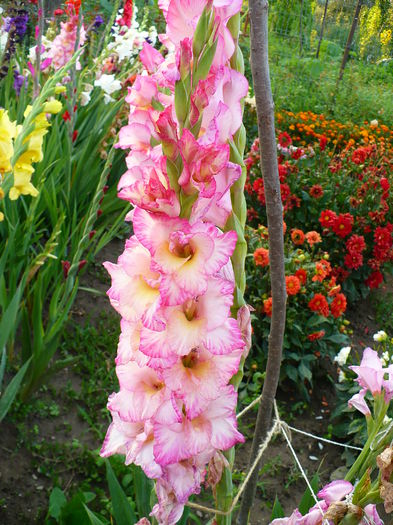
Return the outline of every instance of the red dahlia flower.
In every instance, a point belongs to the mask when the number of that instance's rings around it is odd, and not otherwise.
[[[349,253],[354,254],[359,254],[363,251],[365,250],[366,246],[365,240],[363,236],[354,234],[346,241],[346,247]]]
[[[337,218],[337,214],[333,211],[328,209],[323,211],[322,210],[319,220],[320,224],[325,228],[329,228],[332,227],[335,222]]]
[[[315,312],[325,317],[329,317],[329,305],[326,298],[323,294],[317,292],[309,302],[308,305],[311,311]]]
[[[264,306],[264,311],[267,316],[271,317],[272,313],[272,297],[267,298],[269,299],[264,300],[263,304]]]
[[[365,284],[370,288],[378,288],[383,281],[383,276],[381,272],[377,270],[377,271],[372,272],[368,278],[366,279]]]
[[[333,317],[337,318],[339,317],[345,312],[347,304],[346,298],[344,294],[340,293],[334,297],[334,298],[331,304],[331,312],[333,316]]]
[[[268,266],[269,262],[269,250],[264,248],[257,248],[253,254],[255,263],[258,266],[264,267]]]
[[[310,341],[314,341],[320,339],[325,336],[325,332],[324,330],[320,330],[320,331],[315,332],[308,335],[307,336],[307,337]]]
[[[292,140],[290,136],[287,132],[283,132],[279,134],[278,139],[279,144],[283,147],[287,147],[292,144]]]
[[[305,239],[305,235],[303,231],[295,228],[291,232],[291,238],[294,244],[297,245],[301,245],[304,243]]]
[[[343,214],[339,214],[332,226],[333,231],[340,237],[343,238],[350,234],[352,230],[352,226],[354,222],[353,216],[349,213],[345,213]]]
[[[345,266],[350,269],[356,269],[360,268],[363,264],[363,257],[361,253],[357,252],[349,252],[345,255],[344,262]]]
[[[295,275],[299,280],[302,285],[305,285],[307,281],[307,272],[305,269],[301,268],[295,272]]]
[[[322,197],[324,192],[322,186],[318,184],[314,184],[310,189],[309,193],[311,197],[318,199]]]
[[[287,276],[285,277],[286,283],[286,290],[288,295],[296,295],[300,290],[301,284],[299,279],[297,276],[291,275],[292,276]]]

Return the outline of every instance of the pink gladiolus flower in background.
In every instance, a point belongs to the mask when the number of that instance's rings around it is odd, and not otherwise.
[[[354,395],[348,402],[349,407],[352,407],[358,410],[366,416],[372,415],[371,414],[370,410],[365,399],[365,395],[367,391],[366,389],[362,389],[359,393]]]
[[[61,28],[60,32],[53,41],[47,55],[50,60],[51,58],[51,65],[56,71],[68,63],[74,54],[77,35],[78,22],[79,20],[77,15],[70,15],[68,20],[65,22],[61,22]],[[80,40],[79,47],[83,45],[86,39],[86,33],[83,25],[81,25],[80,32]],[[81,65],[77,62],[77,68],[80,69]]]
[[[209,462],[222,465],[208,474],[212,483],[226,465],[218,460],[221,450],[226,450],[245,440],[237,429],[236,416],[237,393],[230,383],[250,345],[250,314],[239,311],[239,320],[232,316],[235,282],[231,259],[237,243],[237,233],[223,230],[232,211],[230,188],[241,176],[241,166],[230,162],[229,141],[241,126],[241,99],[247,94],[248,86],[244,77],[231,69],[229,59],[236,47],[226,25],[230,17],[240,11],[242,1],[216,0],[160,0],[167,23],[167,33],[159,38],[169,50],[165,58],[148,43],[144,43],[140,56],[145,72],[137,76],[125,100],[130,105],[129,123],[120,130],[117,147],[127,150],[127,170],[118,184],[119,197],[130,202],[134,208],[126,217],[133,222],[134,234],[128,241],[116,264],[104,263],[113,280],[108,295],[112,305],[121,315],[121,331],[116,362],[120,390],[109,397],[108,406],[113,418],[101,452],[103,457],[122,452],[127,462],[141,466],[147,476],[156,480],[157,503],[151,512],[160,524],[171,525],[177,523],[190,496],[199,493],[206,476]],[[211,45],[214,39],[217,47],[210,69],[197,76],[201,53]],[[200,16],[207,16],[206,34],[194,35]],[[179,102],[179,82],[189,91],[188,98]]]
[[[393,366],[391,365],[387,368],[383,368],[382,360],[378,357],[378,353],[370,348],[366,348],[363,353],[362,361],[361,361],[360,366],[353,366],[349,367],[359,376],[355,379],[363,389],[370,391],[373,396],[380,394],[383,390],[385,394],[385,401],[388,402],[393,398]]]

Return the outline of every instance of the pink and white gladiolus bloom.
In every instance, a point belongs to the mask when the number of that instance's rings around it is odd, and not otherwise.
[[[386,404],[393,398],[393,365],[384,369],[382,361],[379,357],[378,353],[370,348],[366,348],[363,353],[362,360],[359,366],[354,366],[348,367],[358,374],[356,380],[362,388],[359,393],[354,395],[348,402],[349,406],[355,408],[368,417],[371,413],[365,398],[366,393],[370,392],[373,397],[383,394]]]
[[[237,392],[230,382],[250,346],[250,312],[238,301],[239,291],[231,261],[238,241],[238,233],[225,227],[232,212],[231,189],[243,175],[242,167],[230,160],[231,150],[242,120],[242,98],[247,95],[248,87],[245,77],[231,68],[230,59],[235,50],[235,42],[227,26],[229,19],[240,11],[242,0],[159,0],[167,23],[167,32],[159,38],[168,50],[165,57],[148,43],[144,43],[140,56],[144,71],[137,76],[125,99],[130,108],[128,124],[120,130],[117,147],[127,151],[127,170],[120,179],[118,196],[133,206],[127,217],[133,224],[133,232],[117,262],[104,263],[113,281],[107,295],[121,318],[121,331],[116,362],[120,390],[109,397],[108,406],[113,418],[100,453],[105,457],[117,453],[124,454],[126,463],[139,465],[148,477],[156,480],[157,503],[151,513],[160,525],[177,524],[190,495],[199,493],[209,470],[210,483],[217,484],[223,470],[229,466],[220,451],[229,449],[244,439],[237,429],[236,416]],[[149,523],[144,517],[140,524]]]
[[[298,509],[295,509],[291,516],[273,520],[270,525],[334,525],[334,523],[338,523],[337,519],[330,519],[330,514],[334,514],[334,507],[338,505],[340,521],[345,515],[345,508],[350,515],[355,509],[360,515],[358,521],[359,525],[369,525],[370,522],[376,525],[384,525],[379,516],[375,505],[369,504],[362,510],[357,507],[351,506],[351,498],[354,488],[352,484],[345,480],[336,480],[326,485],[322,490],[318,492],[318,503],[311,507],[305,515],[301,514]]]

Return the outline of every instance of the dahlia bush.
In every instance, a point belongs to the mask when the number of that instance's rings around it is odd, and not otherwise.
[[[249,314],[242,297],[244,260],[241,238],[245,215],[244,201],[241,197],[245,174],[240,163],[243,138],[241,101],[248,91],[247,81],[236,68],[236,31],[231,21],[240,11],[242,1],[184,2],[185,0],[159,1],[167,23],[166,34],[159,36],[167,51],[164,56],[146,41],[140,54],[143,70],[136,78],[126,98],[130,111],[128,124],[120,130],[117,147],[127,151],[127,168],[118,185],[119,197],[134,205],[128,216],[134,231],[117,263],[104,263],[113,280],[108,294],[112,305],[121,315],[121,332],[116,363],[120,391],[110,396],[108,404],[113,419],[100,454],[107,456],[117,453],[125,454],[127,464],[140,465],[147,476],[156,480],[157,503],[151,512],[160,524],[170,524],[178,522],[190,495],[200,492],[210,463],[208,483],[215,487],[228,463],[221,452],[244,440],[236,426],[237,393],[231,381],[249,347]]]
[[[323,119],[319,122],[317,118],[306,124],[299,115],[300,125],[290,124],[278,133],[278,151],[281,191],[285,220],[289,229],[314,230],[322,237],[320,248],[328,253],[333,275],[351,300],[367,295],[370,289],[379,287],[384,278],[384,272],[391,271],[393,258],[393,223],[391,182],[392,164],[390,132],[377,126],[353,130],[353,139],[348,136],[346,142],[340,128]],[[252,225],[265,224],[264,183],[259,173],[258,140],[255,141],[246,160],[249,175],[246,187],[250,204],[249,219]],[[277,118],[281,126],[288,125],[287,121]]]
[[[282,383],[287,379],[292,381],[305,397],[309,396],[314,384],[313,375],[321,369],[326,360],[333,360],[339,348],[349,341],[348,335],[349,331],[348,324],[344,317],[347,305],[347,300],[333,273],[329,255],[321,249],[322,239],[320,234],[315,231],[304,232],[298,228],[288,230],[285,222],[285,246],[287,305],[287,321],[284,339],[284,351],[280,379]],[[269,267],[268,232],[266,226],[260,225],[258,229],[248,227],[246,231],[249,250],[246,267],[247,281],[246,295],[248,300],[254,307],[253,340],[253,359],[265,365],[267,357],[267,345],[272,307],[272,301],[270,289]]]

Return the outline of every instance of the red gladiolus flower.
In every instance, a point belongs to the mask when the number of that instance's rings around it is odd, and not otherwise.
[[[62,260],[61,262],[63,270],[63,274],[65,279],[68,277],[68,273],[71,265],[70,266],[70,262],[66,260]]]
[[[131,0],[125,0],[123,14],[122,18],[117,21],[119,25],[130,27],[131,27],[132,22],[133,6],[133,1]]]
[[[308,335],[307,336],[307,337],[310,341],[314,341],[323,338],[325,334],[325,332],[324,330],[320,330],[320,331],[315,332]]]
[[[278,137],[278,141],[281,147],[288,147],[291,143],[292,145],[292,140],[290,136],[287,132],[281,132]]]
[[[327,148],[326,147],[328,141],[326,136],[322,135],[319,140],[320,151],[323,151]]]
[[[286,283],[286,290],[288,295],[296,295],[300,290],[301,284],[299,278],[293,275],[291,276],[287,276],[285,277]]]
[[[82,270],[85,265],[87,264],[87,260],[84,259],[80,261],[78,265],[78,271]]]
[[[318,199],[322,197],[324,192],[322,186],[318,184],[314,184],[310,189],[309,193],[311,197]]]
[[[345,213],[343,214],[339,214],[332,226],[333,231],[340,237],[343,238],[350,234],[352,230],[352,227],[354,220],[353,216],[349,213]]]
[[[381,272],[377,270],[377,271],[372,272],[368,278],[366,279],[365,284],[370,288],[378,288],[383,281],[383,276]]]
[[[269,250],[264,248],[257,248],[253,254],[255,263],[258,266],[264,267],[268,266],[269,262]]]
[[[334,298],[331,304],[331,312],[334,318],[338,318],[339,317],[345,312],[347,305],[347,301],[345,295],[341,293],[338,293]]]
[[[323,294],[317,292],[309,302],[308,305],[311,311],[315,312],[325,317],[329,317],[329,305],[326,298]]]
[[[64,10],[59,8],[60,9],[55,9],[53,13],[55,17],[56,16],[60,16],[64,14]]]
[[[295,275],[299,280],[302,285],[305,285],[307,281],[307,272],[305,269],[301,268],[295,272]]]
[[[65,122],[71,120],[71,117],[67,109],[63,114],[62,117]]]
[[[75,142],[78,136],[78,132],[79,131],[75,130],[73,132],[72,138],[72,142]]]
[[[272,297],[267,298],[269,299],[264,300],[263,304],[264,306],[264,312],[267,316],[271,317],[272,313]]]
[[[71,16],[75,14],[76,15],[80,14],[79,13],[80,8],[81,4],[81,0],[66,0],[65,4],[66,6],[66,10],[67,14]]]
[[[328,209],[323,211],[322,210],[319,220],[320,224],[325,228],[329,228],[332,227],[337,218],[337,214],[333,211]]]
[[[291,236],[292,242],[296,245],[301,245],[304,243],[305,239],[305,235],[303,231],[299,229],[293,229],[291,232]]]

